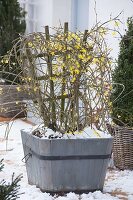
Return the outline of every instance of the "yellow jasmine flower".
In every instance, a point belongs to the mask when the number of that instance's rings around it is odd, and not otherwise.
[[[72,33],[71,35],[74,39],[75,37],[75,33]]]
[[[75,45],[76,50],[77,49],[80,49],[80,45]]]
[[[113,88],[111,84],[110,86],[110,90],[114,89]]]
[[[71,56],[69,55],[71,54],[67,55],[68,60]]]
[[[20,87],[16,87],[16,88],[18,92],[22,90],[21,89]]]
[[[3,88],[0,88],[0,94],[4,93],[3,92]]]
[[[100,137],[100,135],[97,131],[93,129],[93,133],[97,136]]]
[[[32,79],[30,76],[28,79],[29,83]]]
[[[82,49],[81,51],[82,53],[86,53],[86,49]]]
[[[115,21],[114,25],[118,27],[119,27],[120,24],[119,21]]]
[[[56,81],[56,77],[50,77],[50,80],[55,81]]]
[[[89,60],[93,57],[91,55],[88,55],[87,59]]]
[[[8,64],[9,62],[9,60],[4,58],[4,59],[1,60],[1,63]]]
[[[33,43],[32,42],[28,42],[28,46],[31,47],[33,47]]]
[[[75,82],[76,78],[74,76],[71,81],[71,82]]]
[[[74,66],[70,66],[70,68],[69,68],[71,72],[74,70]]]
[[[116,36],[116,31],[113,31],[112,34],[112,36]]]
[[[69,34],[67,39],[69,40],[67,41],[70,41],[72,40],[72,38]]]
[[[112,102],[108,102],[110,103],[107,105],[112,106]]]
[[[77,69],[75,69],[75,73],[78,74],[81,72]]]
[[[83,55],[81,54],[79,54],[78,57],[80,59],[84,59]]]
[[[108,96],[109,92],[108,94],[108,91],[105,91],[104,94],[104,96]]]
[[[51,55],[54,56],[55,54],[55,52],[51,52]]]
[[[95,64],[99,62],[98,58],[93,58],[93,63]]]
[[[36,87],[33,88],[34,92],[36,92],[38,88]]]
[[[68,94],[66,93],[65,91],[63,94],[64,96]]]
[[[9,60],[5,59],[4,62],[5,64],[9,63]]]

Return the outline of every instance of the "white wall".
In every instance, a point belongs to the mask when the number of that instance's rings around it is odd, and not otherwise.
[[[33,28],[28,22],[27,32],[36,31],[44,31],[44,26],[49,25],[50,27],[59,26],[61,22],[62,26],[63,26],[64,22],[69,22],[69,29],[73,31],[79,30],[82,31],[91,27],[92,27],[95,22],[95,14],[94,10],[95,4],[95,0],[25,0],[20,0],[18,1],[22,4],[26,4],[25,8],[26,8],[27,13],[29,13],[29,11],[31,4],[33,4],[35,8],[35,12],[33,15],[33,19],[28,19],[30,18],[29,14],[27,14],[27,21],[33,23],[33,25],[35,21],[35,24]],[[126,27],[126,22],[127,18],[133,15],[133,2],[130,0],[96,0],[96,10],[98,17],[98,21],[104,22],[110,18],[110,14],[113,17],[117,16],[121,11],[123,11],[120,17],[120,18],[123,23],[122,25],[121,23],[120,30],[121,34],[124,34],[124,31]],[[108,42],[113,50],[112,55],[116,59],[118,54],[119,48],[119,41],[118,34],[116,38],[112,37],[108,37]],[[113,25],[113,24],[109,25],[112,29]]]
[[[89,16],[89,0],[53,0],[53,26],[59,26],[61,22],[62,26],[64,22],[68,22],[69,24],[69,28],[71,31],[75,31],[78,30],[83,31],[88,28]]]
[[[38,20],[39,22],[37,31],[40,30],[39,26],[42,27],[46,25],[48,25],[52,27],[63,26],[65,21],[69,23],[69,29],[73,31],[79,30],[82,31],[87,28],[88,28],[89,16],[89,0],[39,0],[38,2],[38,6],[40,3],[40,9],[38,9]]]
[[[96,7],[97,17],[98,21],[104,22],[110,18],[110,15],[112,18],[117,16],[121,11],[122,13],[119,17],[122,23],[120,26],[120,33],[123,35],[125,31],[127,18],[133,16],[133,2],[130,0],[96,0]],[[119,43],[120,37],[121,36],[117,35],[114,37],[110,35],[107,39],[108,39],[108,43],[113,50],[112,53],[113,58],[117,58],[119,50]],[[95,4],[94,0],[90,0],[89,11],[89,28],[93,26],[93,23],[94,25],[96,21],[96,17],[94,9],[95,8]],[[109,27],[114,28],[114,24],[110,22]]]
[[[37,31],[44,31],[44,26],[48,25],[51,26],[52,26],[53,14],[53,0],[38,0],[38,2],[37,17],[38,23],[36,32]]]
[[[43,26],[48,25],[52,27],[56,27],[62,25],[63,27],[64,22],[68,22],[69,24],[69,29],[73,31],[79,30],[82,31],[85,29],[91,28],[96,21],[96,17],[94,9],[95,7],[95,1],[93,0],[38,0],[37,17],[38,20],[37,31],[43,31]],[[120,12],[122,12],[120,16],[119,17],[122,22],[120,26],[120,33],[123,35],[125,31],[127,18],[133,15],[133,2],[130,0],[96,0],[96,9],[98,21],[104,22],[110,18],[110,15],[112,18],[117,16]],[[113,37],[111,31],[110,34],[107,38],[108,43],[109,47],[113,49],[111,54],[113,58],[117,58],[119,50],[119,46],[120,36],[118,35],[114,36]],[[115,24],[111,23],[110,22],[109,27],[113,29]]]
[[[89,0],[76,0],[77,6],[77,29],[81,31],[85,31],[83,30],[88,29],[89,23]]]
[[[63,26],[65,21],[69,23],[69,30],[75,31],[78,30],[83,31],[88,28],[89,16],[89,0],[33,0],[19,0],[19,1],[23,7],[25,7],[27,13],[26,17],[27,23],[27,33],[33,32],[36,31],[44,31],[44,26],[48,25],[51,27]]]
[[[64,22],[68,22],[70,27],[71,27],[71,0],[53,0],[53,4],[52,17],[52,25],[55,27],[62,25],[63,27],[64,23]]]

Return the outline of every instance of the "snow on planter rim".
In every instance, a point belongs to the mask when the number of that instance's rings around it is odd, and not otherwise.
[[[97,130],[96,127],[90,128],[92,127],[87,127],[82,131],[78,132],[78,131],[73,132],[75,133],[66,133],[62,135],[62,134],[58,132],[54,132],[53,130],[48,128],[44,128],[43,125],[36,125],[34,126],[29,130],[31,134],[35,135],[34,134],[34,132],[35,132],[39,131],[40,133],[40,138],[45,139],[82,139],[87,138],[85,139],[94,138],[108,138],[112,137],[111,135],[101,131]],[[26,131],[28,130],[23,130]]]

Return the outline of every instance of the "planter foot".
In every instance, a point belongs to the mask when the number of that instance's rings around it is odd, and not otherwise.
[[[56,195],[63,196],[67,194],[67,193],[74,192],[76,194],[84,194],[82,193],[88,194],[90,192],[100,191],[103,192],[103,188],[99,189],[87,190],[79,190],[81,191],[77,190],[69,191],[65,191],[61,192],[63,191],[58,191],[52,192],[48,190],[44,190],[40,189],[42,191],[40,192],[47,193],[51,193],[49,194],[53,196]]]

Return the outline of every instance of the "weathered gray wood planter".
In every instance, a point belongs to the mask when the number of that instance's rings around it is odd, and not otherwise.
[[[53,193],[60,192],[68,192],[73,191],[78,193],[99,190],[103,190],[104,181],[109,160],[112,148],[113,138],[106,138],[98,139],[100,138],[86,139],[41,139],[34,136],[22,130],[21,133],[27,171],[29,184],[33,184],[40,188],[44,192],[49,192]]]

